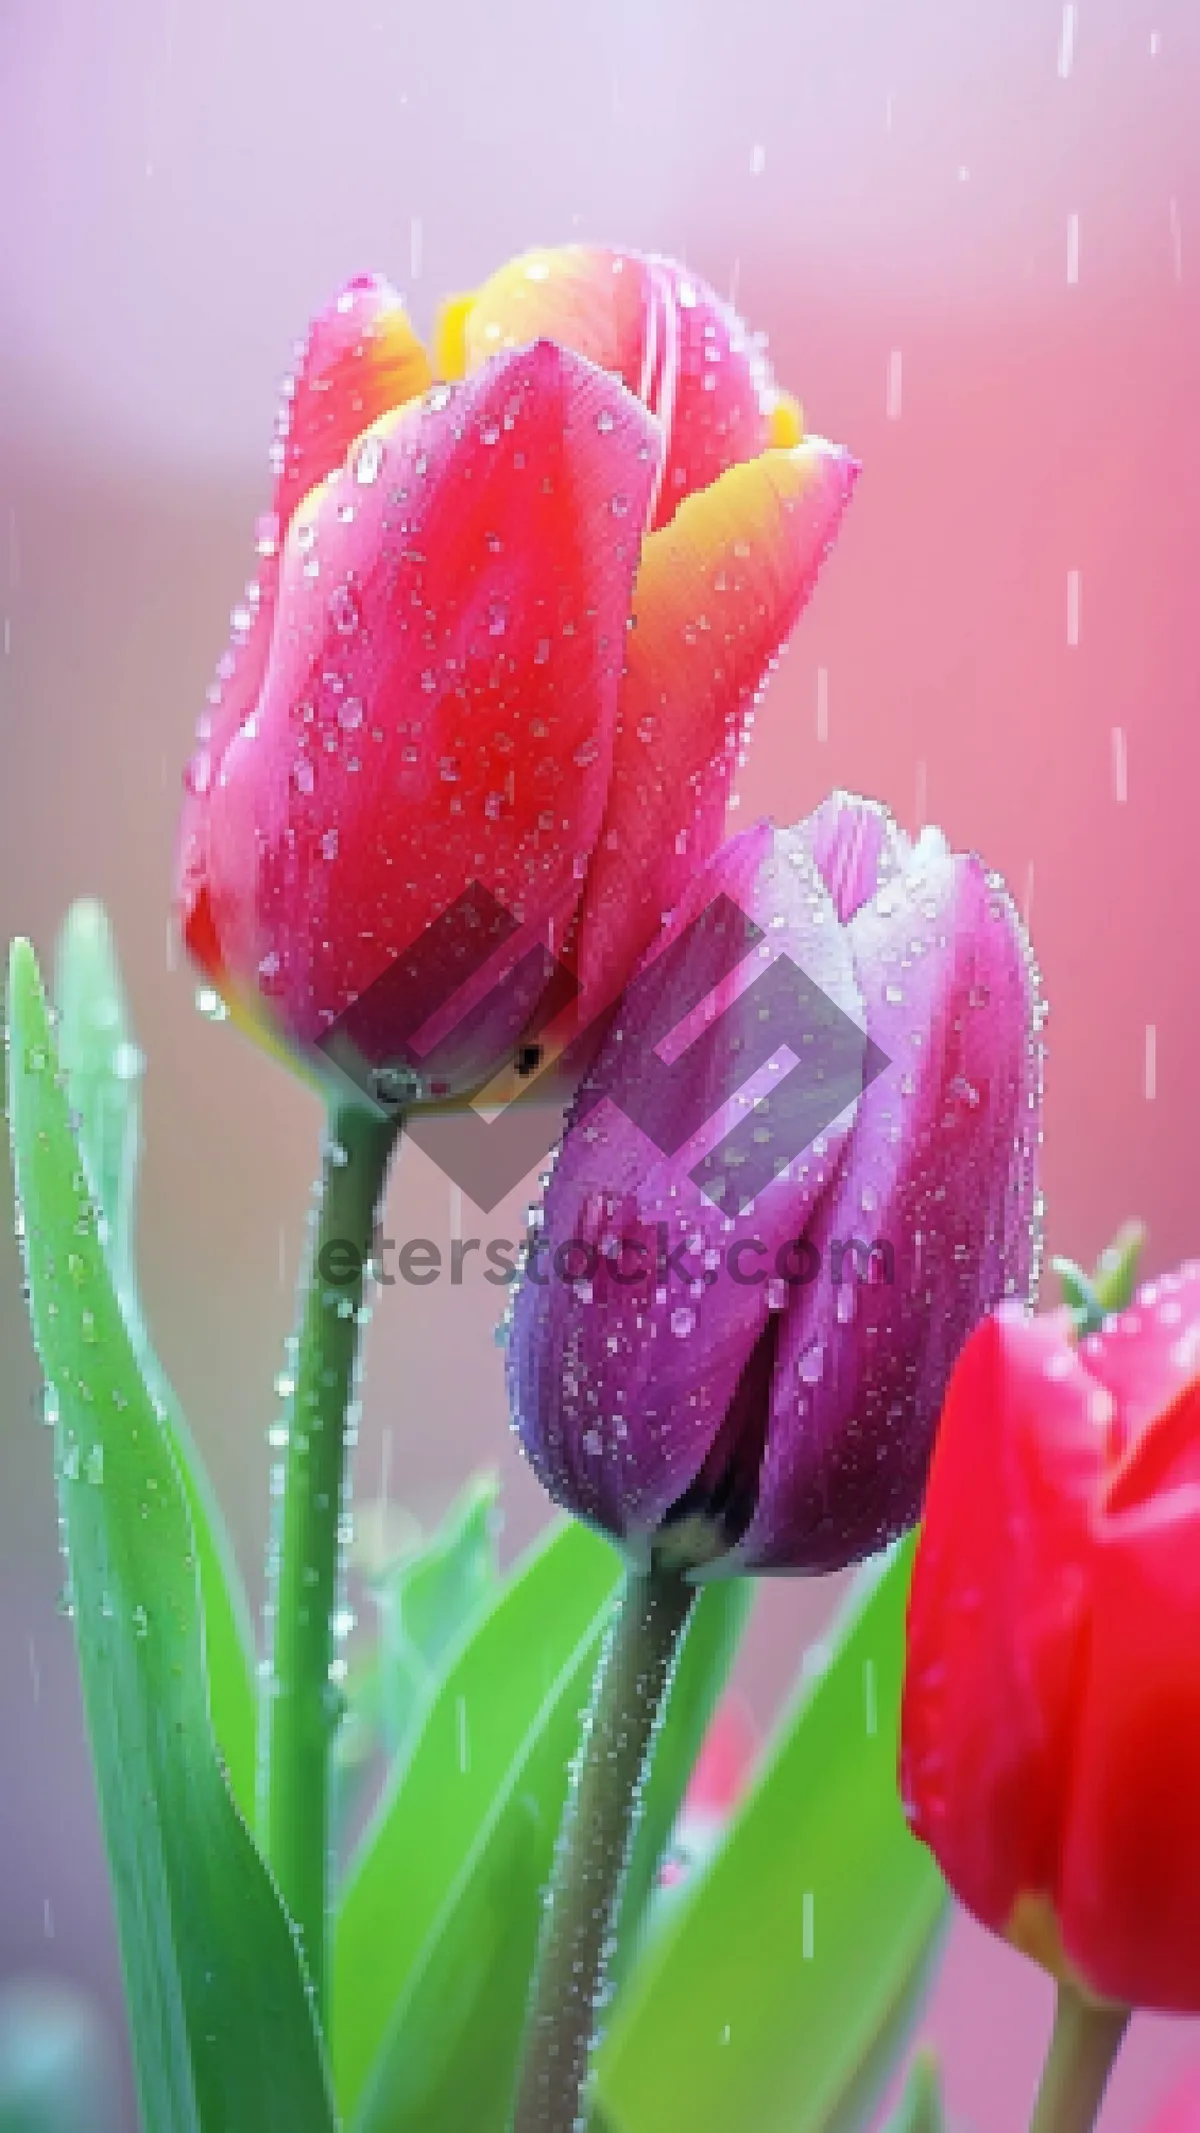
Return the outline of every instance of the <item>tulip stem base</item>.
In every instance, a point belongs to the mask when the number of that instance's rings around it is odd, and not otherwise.
[[[287,1439],[272,1585],[272,1649],[264,1703],[259,1780],[259,1809],[266,1855],[301,1939],[321,2021],[325,2021],[330,1833],[330,1765],[341,1702],[333,1674],[347,1443],[347,1418],[357,1379],[366,1262],[399,1123],[351,1105],[329,1108],[321,1197],[304,1285],[300,1322],[288,1369]]]
[[[561,1830],[550,1887],[513,2133],[569,2133],[582,2123],[589,2064],[602,2012],[612,1934],[642,1793],[663,1708],[698,1592],[680,1573],[657,1567],[628,1574],[604,1647]]]
[[[1059,1987],[1052,2035],[1029,2133],[1091,2133],[1129,2017],[1129,2009],[1100,2005],[1088,2000],[1073,1987],[1065,1983]]]

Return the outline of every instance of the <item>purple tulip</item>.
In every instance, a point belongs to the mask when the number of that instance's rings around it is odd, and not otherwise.
[[[918,1516],[933,1429],[950,1369],[972,1326],[1004,1296],[1028,1294],[1035,1269],[1041,1076],[1037,976],[1019,918],[999,878],[929,828],[912,844],[880,806],[838,793],[794,830],[762,824],[729,842],[697,878],[626,994],[578,1100],[531,1239],[510,1333],[509,1366],[515,1423],[531,1463],[555,1500],[612,1534],[633,1555],[721,1571],[832,1570],[876,1550]]]

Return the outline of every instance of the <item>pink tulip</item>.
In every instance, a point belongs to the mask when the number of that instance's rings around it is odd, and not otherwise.
[[[773,390],[763,359],[730,309],[673,263],[576,248],[517,261],[448,317],[442,367],[463,375],[440,384],[394,293],[377,277],[354,281],[314,323],[288,390],[276,445],[273,511],[260,525],[258,572],[237,609],[189,769],[177,864],[177,909],[191,956],[240,1018],[312,1063],[379,978],[397,972],[428,928],[472,894],[517,923],[503,969],[467,967],[455,1014],[470,1025],[433,1095],[479,1086],[514,1050],[539,1009],[553,958],[568,957],[581,993],[579,1019],[616,993],[690,875],[715,849],[749,707],[807,598],[853,485],[856,466],[841,450],[803,435],[798,409]],[[399,1057],[446,997],[415,977],[404,1012],[376,1010],[365,1040],[375,1058]]]

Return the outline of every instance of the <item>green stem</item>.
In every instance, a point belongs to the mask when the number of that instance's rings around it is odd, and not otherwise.
[[[399,1124],[358,1107],[330,1105],[322,1191],[293,1363],[280,1525],[273,1583],[273,1639],[260,1764],[260,1797],[266,1855],[301,1938],[322,2021],[325,2015],[330,1827],[330,1761],[339,1703],[331,1678],[347,1441],[346,1420],[356,1381],[367,1254]]]
[[[1099,2005],[1083,1997],[1073,1986],[1064,1983],[1059,1986],[1053,2030],[1029,2133],[1090,2133],[1130,2016],[1127,2008]]]
[[[581,2122],[591,2053],[595,2039],[618,1900],[662,1708],[696,1597],[696,1588],[676,1572],[657,1568],[644,1572],[629,1571],[601,1659],[563,1823],[550,1887],[513,2133],[569,2133]]]

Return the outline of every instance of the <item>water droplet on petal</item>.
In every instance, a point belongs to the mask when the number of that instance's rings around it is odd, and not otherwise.
[[[349,584],[343,584],[334,590],[330,597],[329,606],[330,617],[336,630],[343,635],[351,635],[358,629],[360,621],[360,607],[357,595]]]
[[[358,454],[355,466],[355,479],[361,485],[371,485],[377,480],[383,466],[385,457],[385,448],[382,438],[370,434],[363,442]]]

